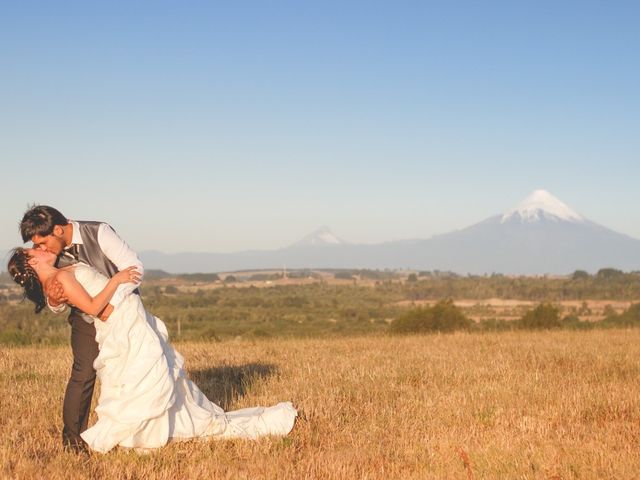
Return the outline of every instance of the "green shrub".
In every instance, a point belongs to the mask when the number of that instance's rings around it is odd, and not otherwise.
[[[582,321],[578,315],[573,313],[562,318],[561,322],[562,328],[566,329],[579,330],[590,330],[596,327],[598,323],[594,322]]]
[[[534,309],[529,311],[521,318],[520,323],[521,328],[528,329],[553,329],[562,327],[562,321],[561,321],[558,308],[548,303],[542,303]]]
[[[219,281],[220,279],[219,275],[215,273],[195,273],[191,274],[184,274],[178,275],[178,278],[193,282],[212,282]],[[146,278],[146,273],[145,276]]]
[[[610,314],[601,322],[603,326],[610,327],[635,327],[640,326],[640,303],[636,304],[633,304],[626,310],[620,314]]]
[[[473,323],[459,308],[455,306],[452,299],[441,301],[430,307],[421,307],[408,311],[392,322],[389,327],[391,333],[414,333],[437,332],[450,332],[458,330],[465,330],[470,329]]]
[[[513,321],[506,320],[502,319],[490,318],[481,320],[478,324],[476,328],[480,331],[487,331],[491,332],[502,331],[507,331],[514,330],[515,326]]]
[[[354,277],[350,271],[339,271],[334,274],[334,279],[352,280],[355,278]]]

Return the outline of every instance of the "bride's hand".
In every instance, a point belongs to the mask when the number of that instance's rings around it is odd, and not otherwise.
[[[116,273],[112,278],[116,279],[119,284],[130,283],[138,283],[141,279],[140,273],[137,271],[135,266],[132,266]]]

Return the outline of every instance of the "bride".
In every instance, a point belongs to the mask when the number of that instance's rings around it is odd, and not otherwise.
[[[215,438],[242,438],[253,439],[265,435],[286,435],[292,430],[297,413],[291,402],[283,402],[269,408],[257,407],[227,412],[209,400],[185,374],[183,357],[169,344],[167,329],[163,322],[146,311],[138,295],[130,295],[117,307],[105,322],[95,319],[96,339],[100,351],[93,365],[101,382],[101,390],[96,409],[98,421],[80,435],[92,450],[104,453],[116,446],[147,449],[160,447],[172,440],[208,437]],[[36,305],[36,314],[46,306],[45,291],[50,282],[57,280],[62,285],[67,302],[94,317],[105,307],[120,284],[139,281],[139,273],[132,267],[117,273],[110,280],[88,265],[80,263],[64,268],[55,268],[56,255],[45,250],[16,248],[8,261],[8,271],[16,283],[23,287],[26,297]]]

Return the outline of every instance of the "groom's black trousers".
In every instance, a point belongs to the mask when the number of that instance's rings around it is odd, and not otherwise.
[[[73,365],[70,378],[66,389],[63,406],[63,444],[74,447],[83,444],[80,433],[87,429],[91,403],[96,377],[93,363],[98,354],[98,345],[95,339],[96,331],[94,325],[86,322],[79,315],[72,313],[69,319],[71,326],[71,343],[73,354]]]

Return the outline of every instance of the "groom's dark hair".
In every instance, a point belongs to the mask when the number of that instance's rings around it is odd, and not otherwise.
[[[20,224],[20,232],[24,242],[30,241],[34,235],[43,236],[47,236],[52,234],[53,230],[56,225],[64,226],[68,224],[68,219],[59,211],[52,207],[44,205],[34,205],[26,211]]]

